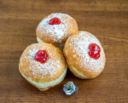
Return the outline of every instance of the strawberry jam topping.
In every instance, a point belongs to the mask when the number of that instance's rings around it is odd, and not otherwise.
[[[35,54],[35,58],[34,59],[39,62],[41,63],[45,63],[48,59],[48,55],[46,50],[41,50],[37,51],[37,53]]]
[[[100,56],[100,51],[101,51],[99,46],[97,44],[93,43],[91,43],[88,48],[89,48],[89,52],[88,53],[90,57],[94,59],[98,59]]]
[[[50,25],[57,25],[61,23],[60,19],[56,17],[52,18],[49,22]]]

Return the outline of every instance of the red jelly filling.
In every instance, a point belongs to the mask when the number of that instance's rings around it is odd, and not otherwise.
[[[37,51],[37,52],[35,56],[35,60],[41,63],[45,63],[48,59],[48,55],[46,50],[41,50]]]
[[[88,53],[90,57],[94,59],[98,59],[100,56],[100,51],[101,51],[99,46],[97,44],[93,43],[91,43],[88,48],[89,48],[89,52]]]
[[[56,17],[52,18],[49,22],[50,25],[56,25],[61,23],[60,19]]]

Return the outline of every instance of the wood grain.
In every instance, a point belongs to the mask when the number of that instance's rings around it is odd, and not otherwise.
[[[128,103],[128,0],[0,0],[0,103]],[[80,80],[75,77],[69,72],[65,80],[58,86],[46,92],[41,92],[36,89],[26,82],[20,75],[18,71],[18,66],[19,58],[21,54],[25,47],[34,42],[36,42],[35,35],[35,29],[40,19],[52,12],[64,12],[69,14],[73,16],[78,22],[80,30],[86,30],[93,33],[100,39],[102,43],[106,53],[107,61],[105,69],[103,73],[97,78],[93,80]],[[63,94],[62,89],[63,84],[68,80],[72,80],[78,85],[79,89],[77,93],[70,97],[67,97]]]

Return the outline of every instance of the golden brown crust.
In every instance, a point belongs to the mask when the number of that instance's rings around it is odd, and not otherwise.
[[[80,63],[85,61],[81,61],[81,57],[75,52],[74,51],[74,46],[71,45],[71,42],[73,38],[77,38],[80,36],[78,35],[73,35],[69,37],[65,44],[64,49],[64,54],[66,58],[67,62],[68,65],[71,72],[76,76],[82,79],[89,79],[97,77],[103,70],[104,67],[105,66],[102,66],[103,68],[99,68],[98,70],[93,70],[87,67],[89,66],[85,65],[80,65],[82,64]],[[105,55],[103,51],[102,54],[104,57],[103,62],[102,60],[103,64],[101,65],[104,65],[106,60],[105,59]],[[102,48],[101,48],[102,50],[104,49]]]
[[[21,56],[19,65],[19,69],[20,73],[26,76],[27,77],[28,77],[37,82],[48,82],[54,80],[55,80],[59,77],[60,77],[63,72],[65,71],[66,67],[66,65],[62,52],[57,48],[51,44],[43,43],[34,43],[36,44],[32,44],[25,49]],[[37,50],[44,49],[48,52],[49,58],[51,60],[53,60],[53,63],[54,64],[54,60],[55,62],[56,60],[59,61],[59,65],[58,70],[55,65],[54,65],[50,65],[52,66],[48,68],[51,68],[56,71],[54,75],[54,73],[48,73],[43,75],[37,74],[32,71],[33,67],[36,67],[38,71],[38,67],[39,68],[37,64],[39,63],[34,63],[36,64],[32,65],[32,62],[38,62],[33,59],[28,59],[29,52],[31,49],[35,49]],[[44,71],[45,73],[47,70]],[[46,63],[50,61],[48,60],[48,61]],[[42,72],[43,74],[43,70]]]
[[[41,40],[48,43],[56,44],[52,37],[48,35],[50,35],[52,34],[48,33],[47,34],[46,36],[45,33],[46,35],[45,30],[46,32],[46,30],[42,28],[43,29],[41,30],[45,32],[42,32],[41,31],[37,29],[36,32],[37,37]]]

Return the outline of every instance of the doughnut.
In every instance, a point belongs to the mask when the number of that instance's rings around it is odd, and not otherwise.
[[[73,35],[68,38],[64,46],[64,54],[66,58],[67,62],[68,65],[70,70],[73,74],[79,78],[84,79],[90,79],[95,78],[103,71],[105,64],[106,60],[104,51],[102,46],[99,40],[92,34],[88,32],[84,31],[80,31],[77,35]]]
[[[43,19],[41,21],[38,25],[36,31],[37,41],[40,42],[44,42],[51,43],[56,45],[60,45],[64,43],[67,38],[71,35],[76,34],[78,31],[78,26],[76,20],[67,14],[63,13],[52,13]]]
[[[30,45],[29,45],[23,52],[20,58],[19,63],[19,71],[22,76],[31,84],[37,88],[41,91],[43,91],[47,90],[52,87],[59,84],[64,78],[66,74],[67,70],[67,66],[65,60],[61,51],[61,50],[51,44],[43,43],[34,43]]]

